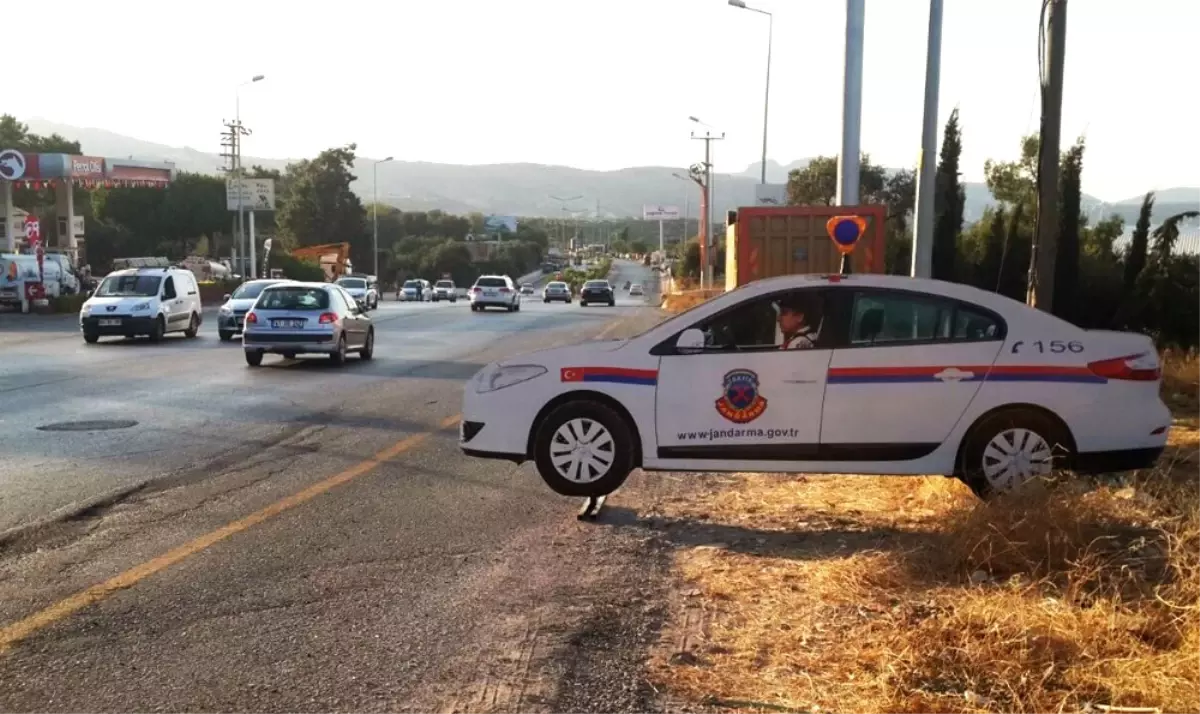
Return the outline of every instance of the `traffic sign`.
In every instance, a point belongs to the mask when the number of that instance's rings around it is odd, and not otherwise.
[[[827,232],[838,250],[845,256],[853,252],[858,242],[866,232],[868,222],[860,216],[834,216],[827,221],[826,226]]]

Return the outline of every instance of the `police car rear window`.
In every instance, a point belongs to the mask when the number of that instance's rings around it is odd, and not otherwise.
[[[322,288],[288,287],[286,288],[273,288],[264,291],[256,305],[256,309],[273,310],[325,310],[329,308],[330,302],[329,294]]]

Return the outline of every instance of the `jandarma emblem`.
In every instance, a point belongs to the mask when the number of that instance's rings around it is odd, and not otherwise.
[[[756,373],[747,369],[735,369],[725,374],[723,381],[723,394],[715,403],[717,411],[725,418],[733,423],[744,424],[753,421],[762,415],[768,406],[768,402],[759,392],[759,381]]]

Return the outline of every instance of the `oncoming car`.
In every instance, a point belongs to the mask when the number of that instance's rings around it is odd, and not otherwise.
[[[285,281],[278,279],[259,279],[245,282],[238,286],[232,294],[225,295],[225,301],[219,309],[217,318],[218,336],[221,341],[231,341],[234,335],[242,331],[245,316],[264,288]]]
[[[339,278],[335,283],[340,286],[366,310],[374,310],[378,308],[378,294],[374,281],[368,278],[360,276],[349,276]]]
[[[433,292],[427,280],[420,279],[412,279],[405,282],[400,293],[400,299],[404,301],[411,301],[420,302],[431,301]]]
[[[1011,299],[964,285],[894,275],[795,275],[756,281],[721,295],[631,338],[545,350],[489,364],[465,385],[459,446],[470,456],[535,462],[542,479],[560,495],[596,497],[616,491],[632,470],[702,472],[786,472],[957,476],[983,498],[1060,467],[1084,473],[1150,467],[1164,449],[1171,417],[1159,394],[1161,366],[1153,341],[1140,334],[1083,329]]]
[[[543,291],[543,301],[547,303],[560,300],[569,304],[572,300],[570,287],[567,283],[560,281],[552,281],[546,285]]]
[[[373,325],[364,308],[342,288],[336,284],[287,282],[265,288],[246,317],[242,337],[246,363],[252,367],[260,366],[266,353],[280,354],[289,359],[302,354],[326,354],[334,364],[343,364],[348,352],[357,352],[362,360],[372,360],[375,337]]]

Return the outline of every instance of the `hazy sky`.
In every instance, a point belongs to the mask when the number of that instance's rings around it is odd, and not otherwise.
[[[760,156],[767,18],[714,0],[398,0],[325,2],[61,1],[54,5],[54,29],[28,38],[60,38],[62,51],[24,49],[10,60],[13,77],[36,78],[4,97],[3,111],[76,125],[98,127],[147,140],[217,151],[222,119],[234,114],[236,86],[258,73],[267,79],[241,90],[241,116],[254,133],[245,143],[246,155],[308,157],[330,146],[356,141],[361,155],[453,163],[539,162],[606,170],[639,165],[684,166],[700,159],[701,143],[689,140],[691,114],[728,133],[714,151],[718,171],[740,171]],[[1105,200],[1120,200],[1149,189],[1200,184],[1195,41],[1200,15],[1198,0],[1088,0],[1069,4],[1063,146],[1086,134],[1084,190]],[[945,14],[939,125],[957,104],[964,124],[964,177],[980,181],[984,159],[1013,159],[1022,134],[1037,130],[1036,38],[1040,0],[947,0]],[[770,157],[781,162],[839,151],[845,4],[840,0],[764,0],[755,6],[775,12]],[[919,148],[928,0],[867,0],[863,147],[877,163],[913,166]],[[5,14],[27,28],[44,24],[46,8],[34,2],[11,0]]]

